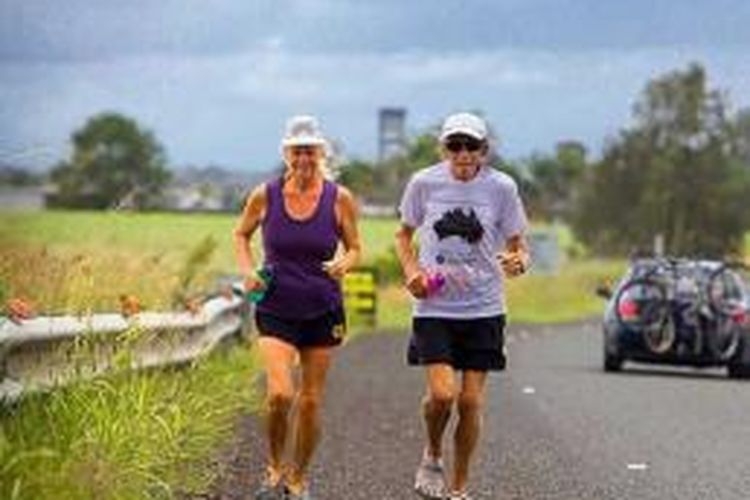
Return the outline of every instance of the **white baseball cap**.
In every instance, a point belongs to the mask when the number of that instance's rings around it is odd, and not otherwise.
[[[442,143],[448,137],[455,134],[461,134],[469,136],[482,141],[487,138],[487,128],[483,119],[473,114],[464,112],[448,116],[443,123],[439,139]]]
[[[308,115],[297,115],[292,117],[287,121],[285,133],[281,142],[282,147],[295,146],[313,146],[317,145],[326,146],[326,141],[320,129],[318,121],[314,116]]]

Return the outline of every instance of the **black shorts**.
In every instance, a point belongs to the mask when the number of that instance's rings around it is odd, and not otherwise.
[[[333,346],[339,345],[342,341],[346,331],[345,314],[343,308],[339,307],[319,316],[302,320],[280,317],[271,313],[256,310],[255,319],[260,336],[271,336],[282,340],[299,348]]]
[[[408,347],[407,360],[410,365],[425,365],[435,363],[447,363],[457,370],[497,371],[505,369],[506,363],[504,344],[505,314],[491,317],[472,319],[461,319],[418,317],[413,319],[413,331]]]

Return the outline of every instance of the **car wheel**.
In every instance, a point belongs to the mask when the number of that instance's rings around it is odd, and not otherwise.
[[[729,361],[727,365],[727,370],[729,378],[742,379],[746,379],[750,378],[750,332],[745,332],[745,334],[741,337],[735,353]]]
[[[735,379],[750,379],[750,365],[737,364],[733,363],[727,366],[728,376]]]
[[[604,372],[616,372],[621,371],[622,367],[624,361],[623,358],[617,355],[614,355],[605,351],[604,356]]]

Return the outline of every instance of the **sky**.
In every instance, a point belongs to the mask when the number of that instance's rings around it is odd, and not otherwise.
[[[279,142],[286,118],[297,113],[317,114],[327,135],[340,143],[347,158],[375,159],[377,152],[377,110],[382,107],[407,107],[407,129],[410,134],[422,133],[456,110],[481,110],[499,136],[499,153],[514,159],[551,151],[559,140],[580,140],[595,157],[605,142],[630,122],[633,104],[649,80],[697,61],[707,69],[710,86],[726,92],[731,108],[750,107],[750,3],[745,0],[464,0],[400,1],[309,0],[0,0],[0,163],[45,168],[70,155],[70,135],[93,115],[106,111],[122,112],[153,133],[166,149],[170,167],[218,165],[242,171],[261,171],[278,164]]]

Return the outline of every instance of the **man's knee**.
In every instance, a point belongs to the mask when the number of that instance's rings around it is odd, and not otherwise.
[[[483,403],[481,395],[468,393],[463,393],[459,395],[457,405],[459,414],[464,415],[475,414],[481,411]]]
[[[444,389],[431,391],[427,396],[427,400],[432,409],[443,412],[446,411],[450,411],[455,400],[455,395],[452,390],[446,388]]]

